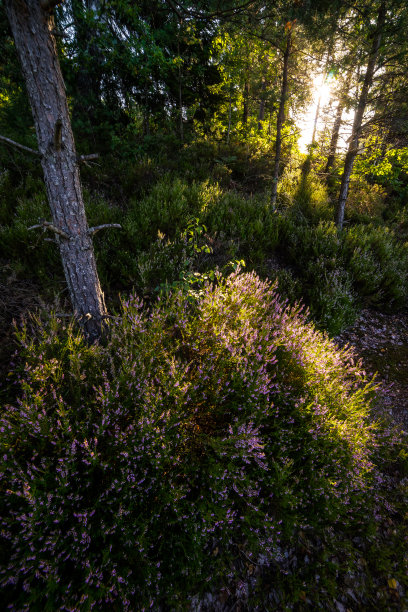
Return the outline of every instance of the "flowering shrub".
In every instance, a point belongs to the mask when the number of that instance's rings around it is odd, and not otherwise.
[[[205,285],[193,304],[180,291],[161,299],[148,311],[135,296],[124,302],[122,316],[113,321],[107,346],[87,346],[71,324],[64,329],[56,319],[19,331],[21,350],[16,376],[17,400],[4,408],[0,423],[1,523],[5,560],[1,580],[10,609],[102,609],[112,602],[125,610],[148,608],[184,608],[189,595],[231,573],[238,546],[250,560],[262,555],[272,561],[281,542],[297,528],[349,522],[366,507],[373,469],[370,456],[376,440],[366,420],[372,387],[347,351],[340,352],[328,338],[313,328],[298,308],[287,308],[279,298],[273,285],[260,281],[256,275],[234,272],[228,279]]]

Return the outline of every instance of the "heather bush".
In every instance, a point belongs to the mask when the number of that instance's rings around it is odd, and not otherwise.
[[[353,322],[358,308],[362,305],[389,306],[404,306],[407,294],[408,256],[407,245],[398,240],[389,228],[363,225],[352,226],[340,233],[333,222],[320,221],[318,225],[311,225],[298,217],[291,215],[283,215],[280,220],[280,251],[293,267],[302,287],[302,296],[310,307],[312,314],[321,326],[334,335]]]
[[[224,281],[219,275],[216,284],[205,283],[191,301],[181,290],[160,298],[149,310],[134,296],[124,301],[121,316],[111,320],[110,337],[105,346],[87,345],[72,324],[64,326],[55,317],[23,327],[18,334],[21,345],[12,386],[17,399],[3,409],[0,428],[1,506],[4,568],[1,577],[6,603],[13,609],[103,609],[111,603],[120,609],[184,609],[189,596],[225,580],[232,580],[236,551],[243,551],[247,559],[266,558],[271,565],[277,562],[286,539],[298,529],[351,524],[370,511],[370,488],[374,473],[371,454],[376,445],[372,426],[366,422],[372,388],[348,351],[339,351],[326,336],[315,330],[298,308],[289,308],[280,301],[274,286],[253,274],[234,273]]]
[[[251,197],[232,192],[227,192],[219,195],[218,199],[210,201],[205,209],[203,219],[212,234],[222,231],[226,239],[234,240],[238,246],[240,255],[258,264],[269,254],[274,252],[279,241],[279,216],[271,210],[269,201],[265,196]]]
[[[346,233],[344,239],[346,253],[345,256],[347,268],[352,276],[355,289],[360,298],[366,302],[387,307],[404,305],[407,295],[408,265],[408,245],[398,241],[392,231],[386,227],[360,226],[351,227]]]
[[[306,286],[305,297],[310,305],[311,312],[321,327],[333,336],[355,321],[357,313],[351,278],[347,271],[340,267],[333,266],[333,262],[323,257],[319,257],[310,261],[306,269],[306,278],[310,281]]]
[[[311,313],[320,326],[331,334],[336,335],[345,327],[354,322],[356,315],[355,297],[350,276],[344,266],[344,247],[340,236],[334,223],[321,221],[317,226],[312,226],[306,223],[296,223],[293,217],[287,217],[285,222],[282,226],[282,252],[287,254],[290,262],[294,267],[301,286],[301,295],[310,307]]]

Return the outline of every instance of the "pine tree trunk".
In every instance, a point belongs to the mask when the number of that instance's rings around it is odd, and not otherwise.
[[[274,207],[276,203],[281,153],[282,139],[282,128],[285,121],[285,106],[287,98],[288,86],[288,71],[291,48],[292,34],[290,29],[287,34],[286,46],[284,56],[280,103],[277,118],[275,149],[275,156],[272,179],[271,205]]]
[[[20,60],[33,114],[46,189],[54,226],[63,232],[66,237],[56,234],[70,296],[75,314],[83,324],[87,337],[91,340],[98,338],[102,331],[106,309],[97,273],[92,241],[86,219],[77,158],[68,109],[65,88],[59,64],[53,32],[54,22],[50,12],[41,8],[40,0],[6,0],[5,6]]]
[[[373,42],[368,61],[363,85],[353,123],[352,132],[346,157],[342,177],[339,197],[336,210],[336,223],[339,229],[342,229],[344,222],[345,209],[348,193],[351,174],[355,158],[357,154],[363,117],[367,102],[369,90],[372,84],[377,57],[381,42],[385,19],[386,12],[385,7],[385,3],[382,3],[379,9],[376,30],[373,37]]]

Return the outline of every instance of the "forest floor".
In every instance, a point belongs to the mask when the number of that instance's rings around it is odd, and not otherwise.
[[[372,310],[363,310],[355,324],[346,330],[335,339],[340,346],[349,345],[354,349],[356,355],[363,360],[363,364],[368,374],[376,375],[376,380],[379,385],[377,399],[374,405],[374,415],[380,417],[385,415],[408,431],[408,313],[386,314]]]

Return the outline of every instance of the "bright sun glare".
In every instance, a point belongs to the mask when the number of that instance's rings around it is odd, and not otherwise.
[[[329,78],[324,78],[321,74],[315,76],[313,79],[312,100],[309,107],[308,107],[300,118],[298,124],[300,131],[300,135],[298,143],[300,151],[304,153],[307,151],[307,146],[311,144],[317,107],[319,106],[319,116],[317,124],[317,131],[321,130],[323,126],[321,118],[322,116],[322,111],[329,102],[332,96],[332,89]]]

